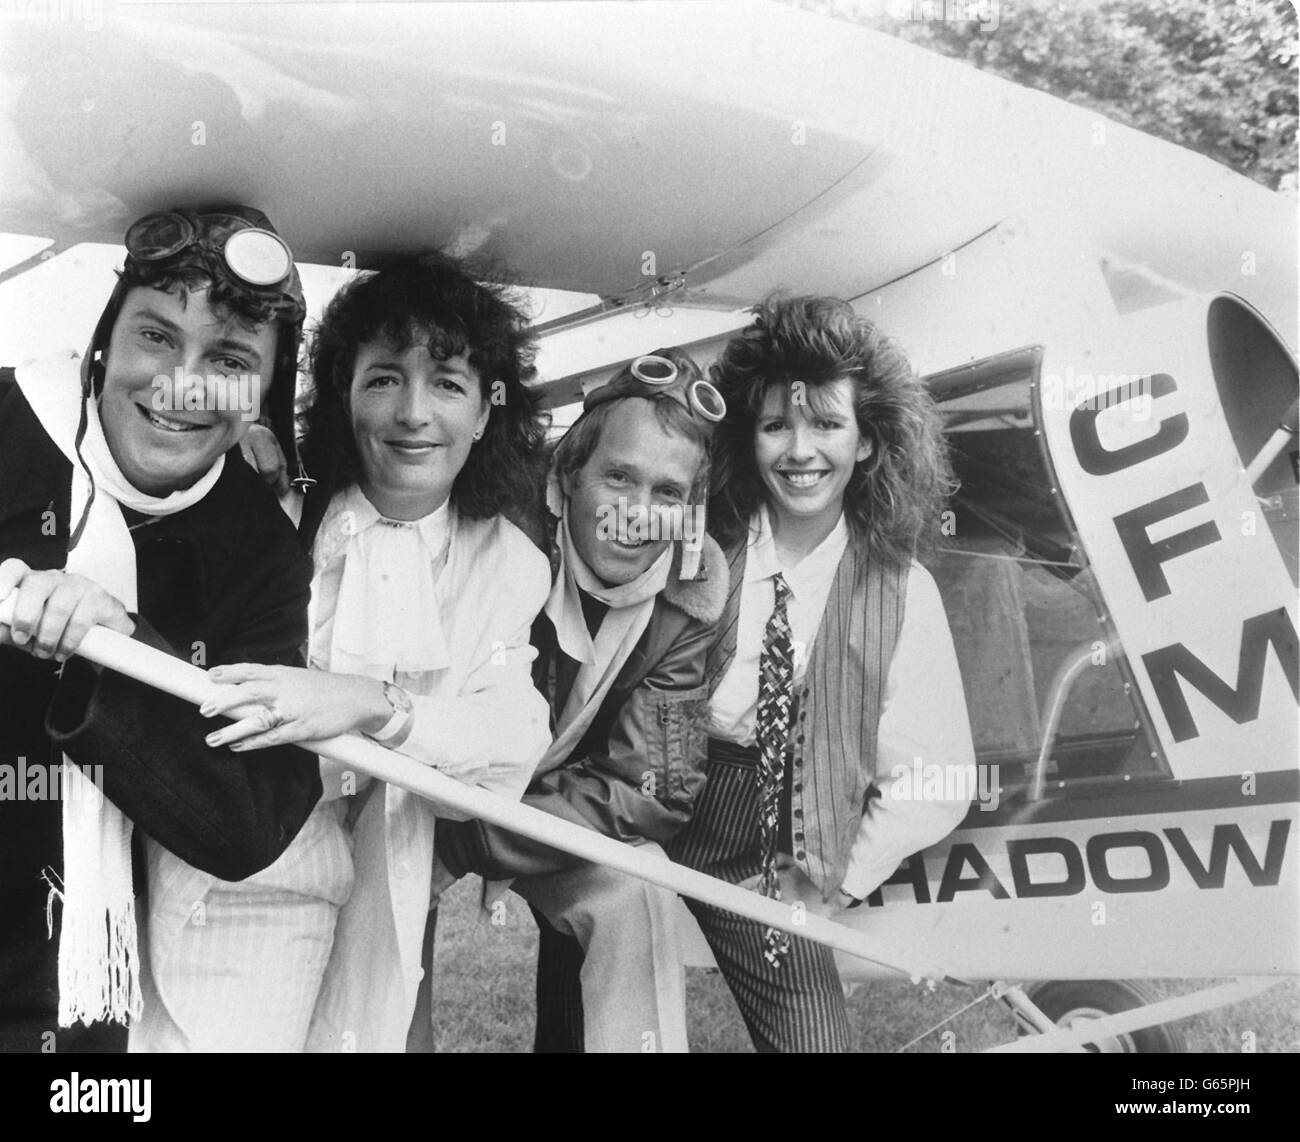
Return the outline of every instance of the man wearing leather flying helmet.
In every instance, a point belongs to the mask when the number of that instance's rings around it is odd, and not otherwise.
[[[294,407],[299,351],[306,303],[290,250],[261,211],[245,206],[232,206],[200,214],[180,209],[153,214],[136,221],[126,233],[127,263],[94,334],[88,358],[92,361],[105,350],[124,297],[135,284],[210,280],[209,300],[225,302],[235,316],[256,324],[273,324],[276,348],[271,359],[260,362],[258,404],[265,410],[261,419],[271,429],[285,457],[296,457]],[[218,378],[249,377],[249,373],[218,370],[186,375],[191,383],[178,393],[173,386],[185,383],[174,374],[166,378],[173,390],[164,387],[161,373],[154,380],[153,407],[181,409],[194,402],[194,381],[215,382]],[[210,382],[204,395],[213,407],[222,403],[223,391]],[[244,420],[257,420],[246,407],[239,407]]]
[[[661,855],[663,846],[688,820],[704,779],[705,653],[727,594],[727,572],[720,548],[704,534],[702,517],[711,433],[726,407],[689,355],[675,347],[639,357],[585,399],[583,413],[556,447],[548,486],[554,587],[533,632],[539,655],[534,676],[550,701],[555,739],[535,774],[524,802]],[[506,881],[532,906],[542,932],[539,972],[552,954],[566,955],[572,935],[585,950],[581,996],[539,994],[539,1028],[574,1023],[588,1051],[686,1051],[683,975],[677,943],[675,894],[606,867],[590,864],[485,823],[440,821],[436,835],[443,885],[469,872]]]
[[[144,217],[128,229],[126,261],[82,361],[70,353],[0,372],[0,637],[0,746],[7,759],[25,758],[26,796],[0,796],[0,1050],[125,1049],[127,1017],[140,1014],[140,975],[150,954],[166,954],[146,933],[137,945],[133,887],[145,836],[207,873],[231,880],[272,864],[298,830],[321,792],[316,758],[288,746],[251,759],[204,744],[211,727],[190,705],[72,656],[91,626],[103,625],[201,666],[245,660],[296,665],[304,639],[311,568],[265,483],[239,458],[238,447],[263,402],[277,436],[291,456],[297,350],[305,306],[290,250],[260,211],[235,206],[209,211],[174,210]],[[236,377],[251,401],[232,404],[227,383]]]

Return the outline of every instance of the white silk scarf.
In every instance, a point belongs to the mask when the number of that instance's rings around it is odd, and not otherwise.
[[[415,674],[449,667],[450,657],[441,621],[437,581],[448,555],[455,518],[449,502],[417,521],[389,521],[371,503],[355,484],[337,496],[328,509],[313,553],[321,570],[342,552],[344,562],[333,614],[326,668],[335,673],[354,673],[390,682],[397,673]],[[316,632],[318,619],[314,597],[309,629]]]
[[[62,890],[52,883],[46,916],[52,930],[53,900],[60,899],[63,905],[58,961],[60,1026],[110,1019],[122,1022],[140,1015],[139,965],[130,853],[131,823],[76,764],[64,756],[61,771],[64,872]],[[135,550],[120,504],[145,515],[162,516],[181,511],[200,501],[219,479],[224,463],[224,455],[191,487],[163,497],[148,496],[131,486],[114,460],[99,419],[97,403],[92,399],[87,405],[87,428],[78,460],[75,441],[82,405],[82,376],[89,366],[68,353],[16,369],[17,383],[45,431],[72,464],[70,530],[74,528],[89,504],[84,530],[68,554],[65,572],[91,578],[132,612],[138,607]]]
[[[559,571],[544,610],[554,625],[560,651],[581,664],[571,691],[557,720],[556,738],[538,766],[538,772],[546,772],[567,758],[593,720],[604,698],[649,623],[656,595],[667,585],[672,559],[671,545],[643,572],[629,583],[609,588],[599,581],[578,554],[571,538],[566,502],[557,531],[560,560]],[[580,589],[609,606],[593,640],[582,611]]]

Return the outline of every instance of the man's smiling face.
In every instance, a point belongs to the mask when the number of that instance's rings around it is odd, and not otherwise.
[[[228,400],[228,392],[219,392],[222,377],[247,374],[253,407],[257,408],[269,384],[275,357],[277,330],[273,324],[250,325],[221,307],[211,308],[206,287],[170,291],[138,286],[127,294],[113,328],[105,361],[105,376],[100,402],[100,416],[110,451],[126,479],[144,493],[160,497],[195,483],[219,457],[241,440],[250,422],[242,408]],[[194,393],[164,391],[155,379],[162,377],[179,391],[186,376],[209,378],[205,400],[196,400]]]
[[[632,397],[613,404],[602,427],[599,441],[585,464],[563,481],[568,504],[570,534],[579,555],[598,579],[611,586],[630,582],[648,569],[667,547],[671,538],[645,539],[612,533],[608,522],[617,515],[620,501],[631,511],[644,514],[656,507],[684,509],[705,458],[702,446],[684,436],[666,430],[659,421],[651,401]]]

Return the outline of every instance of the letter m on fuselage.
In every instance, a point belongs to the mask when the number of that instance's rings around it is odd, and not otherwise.
[[[1231,686],[1180,643],[1145,654],[1142,659],[1175,741],[1180,742],[1195,738],[1199,734],[1179,678],[1199,692],[1239,725],[1258,718],[1268,648],[1272,645],[1294,696],[1300,702],[1300,647],[1294,625],[1284,607],[1246,620],[1243,624],[1236,687]]]

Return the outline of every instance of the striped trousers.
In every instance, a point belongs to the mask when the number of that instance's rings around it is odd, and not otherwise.
[[[339,910],[351,894],[353,879],[351,836],[343,824],[346,801],[319,802],[295,839],[276,862],[243,882],[225,882],[202,874],[150,840],[148,946],[142,973],[143,1014],[130,1033],[130,1052],[303,1052],[329,955]]]
[[[764,957],[764,925],[709,906],[687,900],[736,1001],[756,1049],[762,1053],[849,1052],[852,1040],[842,986],[830,948],[792,936],[789,953],[779,967],[772,967]],[[760,872],[760,853],[756,751],[710,740],[707,781],[690,823],[666,848],[674,860],[735,884]],[[549,927],[539,915],[538,1020],[535,1049],[542,1052],[582,1051],[581,989],[577,981],[583,954],[575,942]]]

